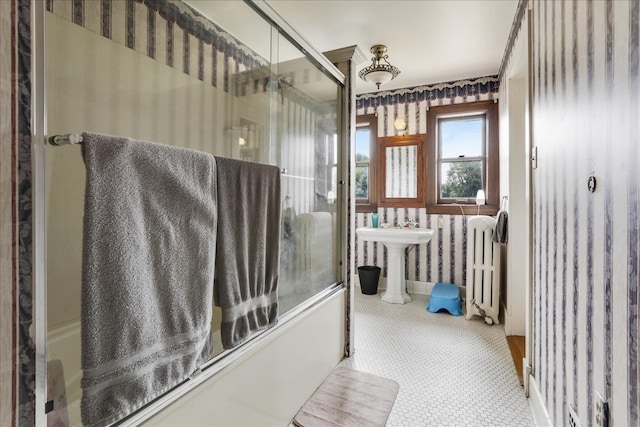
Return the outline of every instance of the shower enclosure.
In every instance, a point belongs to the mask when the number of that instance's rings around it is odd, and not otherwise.
[[[345,76],[297,36],[286,31],[264,5],[234,1],[160,1],[140,0],[89,2],[57,0],[46,2],[44,16],[45,64],[44,71],[46,136],[91,132],[127,137],[203,151],[213,155],[275,165],[281,169],[282,206],[279,295],[280,319],[295,318],[299,312],[341,290],[343,253],[340,236],[343,230],[344,188],[340,188],[341,174],[342,131],[346,120],[341,110]],[[82,231],[84,202],[85,170],[79,146],[49,146],[45,146],[46,258],[46,282],[38,285],[46,288],[46,344],[39,342],[38,353],[46,346],[48,420],[80,426],[81,371],[80,320],[81,307]],[[215,355],[202,371],[215,372],[228,362],[231,353],[248,349],[222,350],[219,337],[220,311],[214,306],[213,326]],[[344,340],[342,332],[334,331],[335,340]],[[187,392],[178,389],[171,392],[177,397]]]

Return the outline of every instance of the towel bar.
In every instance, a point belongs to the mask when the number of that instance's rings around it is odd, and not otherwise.
[[[84,141],[81,135],[75,134],[68,134],[64,135],[57,135],[51,136],[48,140],[50,144],[55,146],[70,145],[75,145],[80,144]]]

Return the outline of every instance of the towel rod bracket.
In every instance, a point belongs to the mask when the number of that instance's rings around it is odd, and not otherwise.
[[[49,143],[54,146],[71,145],[75,145],[80,144],[84,141],[81,135],[75,134],[67,134],[65,135],[54,135],[49,138]]]

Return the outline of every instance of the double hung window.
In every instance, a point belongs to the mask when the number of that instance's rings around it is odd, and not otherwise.
[[[499,157],[497,104],[491,101],[432,107],[428,113],[427,209],[429,213],[470,214],[496,214],[499,203]],[[479,190],[483,190],[487,204],[476,206],[476,197]]]

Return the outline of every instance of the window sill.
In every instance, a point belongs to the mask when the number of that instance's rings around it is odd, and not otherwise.
[[[360,203],[356,202],[356,207],[355,209],[356,213],[376,213],[378,208],[376,204],[368,203]]]
[[[450,204],[440,204],[438,205],[433,205],[427,206],[427,214],[434,214],[461,215],[463,214],[471,216],[474,215],[479,215],[496,216],[499,210],[499,207],[494,205],[483,205],[479,206],[470,204],[466,205]]]

